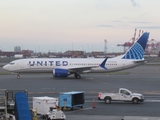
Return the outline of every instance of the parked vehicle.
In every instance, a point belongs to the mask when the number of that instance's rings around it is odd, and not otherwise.
[[[138,102],[143,102],[144,100],[144,96],[142,94],[138,93],[133,93],[129,90],[124,88],[120,88],[119,91],[119,93],[114,93],[100,92],[98,94],[98,100],[105,100],[103,101],[107,104],[111,103],[111,101],[126,101],[131,102],[135,104],[140,103]]]
[[[44,118],[46,117],[48,112],[49,112],[50,108],[51,107],[56,109],[56,105],[57,107],[59,103],[59,99],[57,98],[50,97],[46,96],[42,97],[33,97],[33,110],[38,112],[36,113],[40,115]]]
[[[78,107],[83,108],[84,102],[85,102],[84,97],[84,92],[74,91],[71,92],[66,92],[60,93],[60,95],[59,100],[60,98],[59,102],[59,106],[62,110],[66,108],[70,108],[72,111],[74,107]]]

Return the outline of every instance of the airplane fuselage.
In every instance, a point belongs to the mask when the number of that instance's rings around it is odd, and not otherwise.
[[[115,71],[132,67],[136,66],[138,65],[134,63],[133,60],[119,59],[119,60],[112,58],[108,58],[107,62],[106,62],[105,66],[107,69],[100,67],[100,63],[102,63],[104,59],[92,58],[62,58],[52,58],[39,58],[35,59],[24,59],[16,60],[5,66],[10,72],[21,73],[52,73],[55,68],[71,69],[71,71],[75,69],[76,68],[83,69],[83,68],[92,67],[91,69],[85,70],[83,72],[83,73],[96,72],[108,72]]]

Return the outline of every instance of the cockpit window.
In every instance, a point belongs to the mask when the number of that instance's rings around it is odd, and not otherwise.
[[[11,62],[10,65],[14,65],[16,63]]]

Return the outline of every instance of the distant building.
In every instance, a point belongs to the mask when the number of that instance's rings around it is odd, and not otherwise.
[[[15,53],[14,58],[23,58],[23,54],[16,54]]]
[[[29,50],[22,50],[21,53],[21,55],[22,53],[24,58],[28,58],[32,56],[30,55],[33,54],[33,51]]]
[[[90,53],[92,54],[91,55],[96,58],[105,58],[105,53],[101,51],[94,51]]]
[[[66,57],[79,58],[84,57],[84,51],[73,51],[67,50],[69,51],[66,51],[63,55]]]
[[[21,51],[21,47],[19,46],[15,46],[14,49],[15,54],[16,53],[20,53]]]
[[[0,52],[0,58],[5,58],[5,57],[9,58],[13,58],[15,53],[13,52]]]

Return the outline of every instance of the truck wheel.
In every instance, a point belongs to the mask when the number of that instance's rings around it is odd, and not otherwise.
[[[111,98],[107,97],[105,99],[105,103],[108,104],[112,103],[111,102]]]
[[[134,104],[138,104],[139,101],[138,98],[133,98],[132,103]]]

